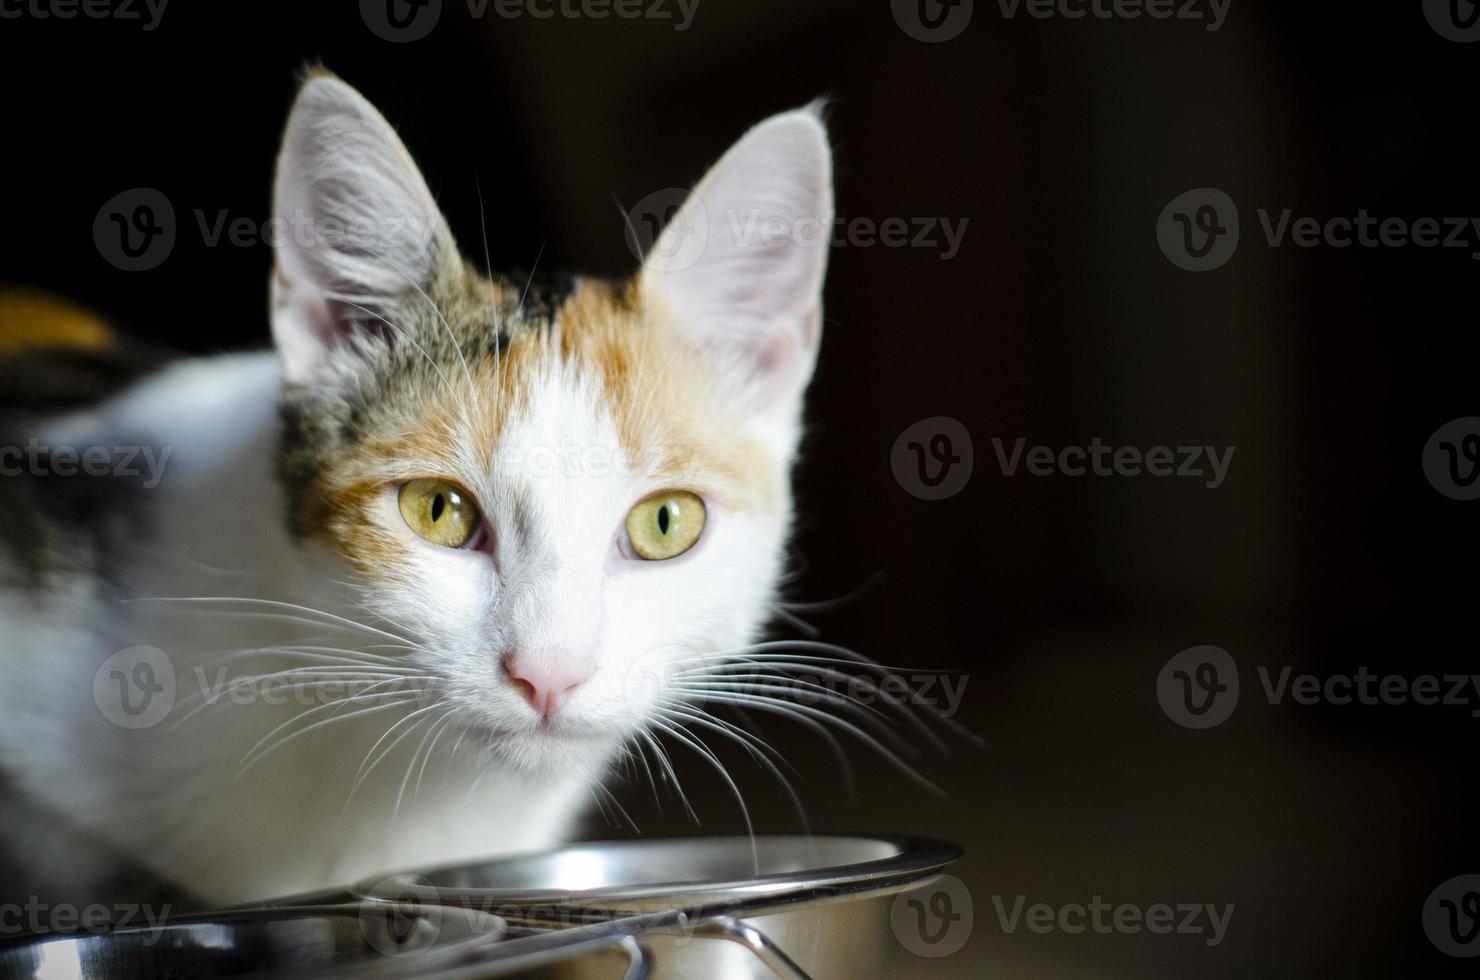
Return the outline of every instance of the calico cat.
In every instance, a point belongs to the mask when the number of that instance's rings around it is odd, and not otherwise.
[[[140,372],[95,404],[8,407],[0,435],[7,472],[0,486],[0,800],[31,829],[52,825],[88,847],[38,848],[50,875],[87,894],[103,854],[138,865],[209,904],[242,902],[351,882],[376,873],[553,845],[565,838],[619,752],[682,720],[686,694],[720,658],[753,642],[771,616],[792,512],[789,478],[821,330],[820,296],[833,208],[829,142],[815,107],[780,114],[749,130],[697,186],[630,280],[483,275],[462,258],[419,170],[387,121],[344,81],[316,72],[304,82],[287,123],[274,186],[280,236],[270,291],[274,351],[177,361]]]

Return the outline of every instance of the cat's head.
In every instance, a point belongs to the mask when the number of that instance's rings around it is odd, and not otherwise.
[[[321,73],[304,83],[288,122],[276,180],[276,209],[282,231],[272,289],[272,322],[286,377],[282,466],[294,530],[352,564],[367,605],[417,641],[404,656],[440,679],[437,689],[506,761],[536,769],[588,754],[593,742],[625,739],[684,691],[675,678],[709,655],[751,642],[771,614],[791,516],[790,479],[802,404],[820,339],[820,296],[832,219],[831,161],[825,131],[813,108],[778,115],[751,129],[700,182],[629,280],[484,275],[463,259],[420,173],[388,122],[352,87]]]

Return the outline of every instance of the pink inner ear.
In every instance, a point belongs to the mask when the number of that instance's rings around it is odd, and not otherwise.
[[[398,335],[382,312],[364,304],[354,304],[341,300],[329,299],[322,317],[323,324],[315,324],[316,329],[322,330],[322,339],[331,347],[353,333],[376,338],[389,347],[395,346]]]
[[[756,375],[773,375],[783,371],[788,365],[793,363],[798,345],[798,339],[792,330],[784,328],[771,330],[754,350],[755,370]]]

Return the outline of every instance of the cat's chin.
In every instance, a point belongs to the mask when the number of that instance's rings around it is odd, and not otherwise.
[[[482,726],[485,751],[505,767],[516,772],[545,776],[557,774],[583,774],[594,765],[599,767],[622,741],[608,729],[598,729],[579,725],[554,723],[520,729],[495,725]]]

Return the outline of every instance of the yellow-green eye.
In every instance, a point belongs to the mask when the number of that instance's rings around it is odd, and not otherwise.
[[[666,491],[641,501],[629,513],[626,523],[628,538],[635,553],[644,560],[663,560],[675,557],[689,550],[697,541],[705,526],[706,514],[703,502],[697,495],[687,491]]]
[[[460,548],[472,538],[480,526],[481,516],[470,495],[460,487],[446,480],[434,478],[425,478],[412,481],[404,485],[399,492],[399,506],[402,516],[413,531],[430,542],[452,548]]]

